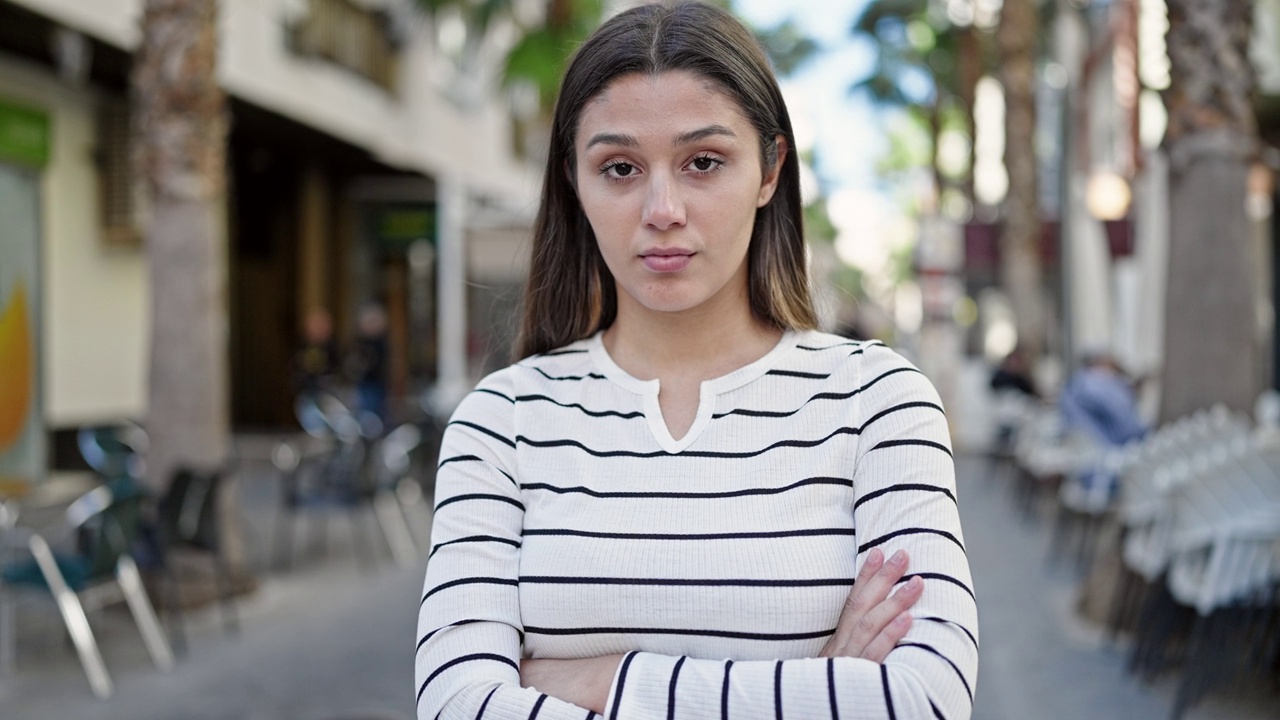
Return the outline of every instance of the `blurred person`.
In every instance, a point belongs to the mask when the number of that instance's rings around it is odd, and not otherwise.
[[[338,349],[333,334],[333,324],[329,312],[322,308],[312,308],[304,318],[302,345],[295,354],[293,361],[293,375],[295,391],[299,396],[314,394],[332,389],[338,367]]]
[[[1058,405],[1066,426],[1084,433],[1091,439],[1106,446],[1120,446],[1142,439],[1148,433],[1148,427],[1139,414],[1134,385],[1121,369],[1114,357],[1104,350],[1095,349],[1083,352],[1081,366],[1066,383],[1059,397]]]
[[[752,34],[724,10],[696,2],[639,6],[607,20],[579,49],[565,74],[554,118],[516,363],[487,377],[458,406],[441,442],[431,553],[420,608],[415,666],[418,718],[633,718],[970,717],[977,665],[977,614],[957,510],[947,424],[935,390],[920,372],[881,343],[852,341],[817,331],[806,271],[797,161],[789,116],[765,55]]]
[[[375,415],[381,422],[387,419],[388,370],[388,320],[383,306],[373,301],[361,306],[357,316],[356,336],[347,363],[347,373],[355,384],[357,411]]]
[[[1143,439],[1149,430],[1140,416],[1133,384],[1110,353],[1100,349],[1091,349],[1082,354],[1081,366],[1069,379],[1058,397],[1058,407],[1066,429],[1081,434],[1102,448],[1115,448]],[[1100,504],[1109,503],[1117,491],[1119,478],[1102,463],[1081,472],[1076,478],[1084,492]]]
[[[989,383],[992,390],[998,392],[1008,390],[1016,392],[1033,399],[1039,399],[1040,395],[1036,390],[1028,368],[1025,353],[1021,347],[1016,347],[1007,354],[993,372]]]

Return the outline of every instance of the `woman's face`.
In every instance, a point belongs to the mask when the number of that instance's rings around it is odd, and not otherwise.
[[[747,302],[747,255],[757,208],[766,204],[773,195],[787,148],[780,138],[778,161],[767,173],[763,168],[757,131],[732,99],[705,77],[686,71],[669,71],[657,75],[631,74],[616,79],[584,107],[576,137],[576,191],[605,261],[617,283],[619,316],[643,309],[669,314]]]

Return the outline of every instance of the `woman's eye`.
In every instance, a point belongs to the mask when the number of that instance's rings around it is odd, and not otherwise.
[[[629,163],[621,162],[608,165],[602,169],[603,173],[615,178],[623,178],[631,176],[636,170],[635,166]]]
[[[696,158],[691,162],[691,166],[698,172],[703,173],[709,172],[714,170],[720,166],[723,162],[718,159],[706,156],[701,156]]]

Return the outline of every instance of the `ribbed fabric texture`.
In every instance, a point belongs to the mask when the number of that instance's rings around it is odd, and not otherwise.
[[[977,612],[958,516],[948,429],[938,395],[925,377],[900,356],[877,342],[860,343],[812,331],[788,331],[771,353],[745,368],[703,384],[699,413],[686,437],[669,435],[657,402],[658,382],[633,379],[611,361],[598,335],[490,374],[459,406],[445,434],[438,471],[432,546],[420,612],[415,666],[418,718],[589,719],[589,712],[519,684],[520,658],[580,658],[627,652],[612,683],[606,719],[969,718],[977,672]],[[910,573],[926,581],[909,634],[881,665],[861,659],[815,657],[831,634],[867,551],[909,551]]]

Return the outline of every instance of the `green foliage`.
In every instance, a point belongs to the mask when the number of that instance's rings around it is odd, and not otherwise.
[[[777,73],[784,75],[791,74],[814,56],[819,49],[818,44],[799,29],[793,20],[790,19],[771,29],[756,29],[755,32],[772,62]]]
[[[603,0],[548,0],[545,16],[541,23],[532,27],[522,27],[520,38],[505,58],[503,80],[505,86],[527,81],[536,87],[544,110],[548,110],[553,106],[559,82],[570,57],[578,45],[600,22],[603,16]],[[514,19],[514,0],[414,0],[428,16],[433,17],[448,9],[460,11],[470,33],[483,38],[500,18]]]
[[[833,243],[837,233],[836,229],[829,216],[826,198],[822,197],[803,208],[803,220],[806,240],[812,242]]]

